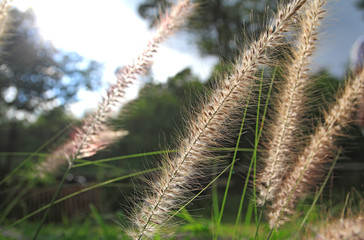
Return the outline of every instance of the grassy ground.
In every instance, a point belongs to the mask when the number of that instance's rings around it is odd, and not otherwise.
[[[41,240],[54,240],[58,239],[63,240],[98,240],[102,239],[109,240],[128,239],[126,235],[123,232],[121,226],[114,222],[110,222],[101,225],[91,218],[88,218],[82,221],[79,221],[66,224],[62,223],[49,223],[44,225],[38,239]],[[213,234],[214,228],[210,221],[205,219],[199,219],[192,223],[183,224],[177,227],[176,232],[168,237],[157,237],[154,239],[213,239]],[[34,229],[37,227],[38,223],[34,222],[25,222],[14,228],[5,232],[0,235],[0,240],[16,240],[29,239],[34,233]],[[256,224],[241,224],[238,228],[238,232],[237,239],[254,239],[256,228]],[[287,226],[284,229],[274,233],[271,239],[292,239],[296,233],[296,229],[294,225]],[[221,224],[218,239],[232,239],[234,228],[234,224]],[[260,228],[258,239],[265,239],[269,232],[269,227],[263,224]]]
[[[128,239],[121,229],[121,226],[115,223],[109,223],[104,225],[100,225],[93,219],[85,219],[87,220],[76,222],[72,222],[72,224],[50,223],[44,225],[38,239],[43,240],[55,239],[70,240],[78,239],[81,240],[96,240],[103,239],[107,240],[120,239]],[[185,224],[178,226],[175,234],[167,238],[168,239],[213,239],[213,225],[206,219],[200,219],[193,224],[191,223]],[[34,229],[37,227],[38,223],[30,222],[25,222],[14,228],[3,233],[0,237],[1,240],[18,240],[27,239],[34,234]],[[256,227],[254,223],[249,225],[240,225],[238,239],[254,239],[255,231]],[[234,230],[234,224],[224,224],[220,226],[219,239],[232,239],[232,233]],[[284,231],[281,231],[275,234],[271,239],[287,239],[295,233],[293,229],[288,228]],[[263,235],[267,235],[268,228],[262,226],[259,239],[264,239]],[[156,239],[160,238],[165,239],[165,237],[156,237]]]
[[[92,205],[90,215],[77,219],[71,220],[65,217],[59,223],[45,223],[38,238],[40,240],[51,240],[55,239],[66,240],[100,240],[98,239],[111,240],[128,239],[123,230],[124,230],[122,225],[115,215],[107,215],[101,216]],[[169,229],[175,233],[171,235],[158,236],[154,239],[213,239],[215,234],[216,230],[213,220],[200,217],[192,217],[186,209],[179,214],[178,219],[180,220],[179,224]],[[222,223],[219,227],[218,239],[233,239],[234,230],[238,231],[235,239],[254,239],[257,227],[254,218],[245,217],[235,230],[235,223]],[[13,228],[4,232],[0,236],[0,240],[23,240],[30,238],[39,224],[38,222],[25,221]],[[295,220],[286,225],[278,231],[274,232],[271,239],[285,239],[302,238],[296,233],[303,218],[297,217]],[[300,234],[304,234],[307,230],[312,232],[317,225],[313,223],[320,221],[320,209],[316,208],[310,215],[307,226]],[[259,231],[257,235],[257,239],[267,239],[270,229],[268,225],[262,221],[259,227]]]

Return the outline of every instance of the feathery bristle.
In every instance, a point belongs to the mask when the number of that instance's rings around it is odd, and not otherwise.
[[[360,240],[364,239],[364,216],[362,215],[358,215],[360,216],[336,220],[329,224],[325,227],[320,229],[320,232],[316,235],[314,239],[317,240]]]
[[[74,152],[74,140],[71,140],[55,149],[43,162],[36,166],[36,174],[41,178],[45,177],[47,173],[50,174],[54,173],[62,166],[68,161],[68,156]],[[128,131],[115,131],[109,128],[105,128],[98,134],[93,136],[91,142],[88,146],[88,148],[84,148],[78,157],[81,158],[90,157],[122,137],[128,134]]]
[[[10,3],[9,5],[10,0],[2,0],[0,3],[0,38],[3,37],[4,33],[7,31],[6,23],[8,16],[8,11],[10,7]]]
[[[293,212],[294,206],[298,199],[306,193],[308,189],[317,184],[316,180],[322,178],[320,171],[325,168],[324,164],[335,154],[335,138],[343,133],[341,131],[355,121],[355,113],[364,92],[364,71],[362,71],[353,79],[349,80],[342,95],[332,107],[325,115],[325,120],[323,124],[319,124],[309,143],[305,148],[303,152],[298,158],[297,162],[294,167],[286,176],[284,180],[284,184],[280,184],[280,189],[277,194],[268,214],[271,227],[283,224],[287,219],[287,215]]]
[[[8,13],[8,10],[10,6],[9,2],[11,1],[8,0],[2,0],[0,3],[0,30],[2,31],[4,23]]]
[[[311,61],[310,57],[314,52],[317,39],[318,29],[320,22],[324,14],[323,6],[326,1],[315,1],[300,11],[301,19],[301,29],[293,55],[291,60],[291,64],[285,69],[287,77],[286,78],[287,82],[282,87],[283,91],[279,93],[280,97],[275,110],[275,117],[269,127],[269,134],[271,138],[268,144],[268,150],[266,156],[264,157],[265,167],[261,172],[258,178],[257,187],[259,191],[258,204],[263,205],[266,201],[270,201],[279,188],[281,183],[281,179],[298,151],[299,143],[296,137],[298,130],[302,128],[302,120],[304,119],[305,105],[306,98],[304,94],[305,88],[312,82],[308,76],[309,66]]]
[[[161,42],[162,42],[176,30],[181,27],[184,22],[192,13],[194,5],[188,0],[181,1],[172,8],[171,14],[166,14],[162,19],[154,37],[148,42],[147,46],[142,53],[130,64],[122,68],[117,74],[117,83],[110,86],[106,96],[99,105],[96,113],[86,120],[84,126],[81,127],[81,131],[78,135],[75,142],[75,152],[69,157],[72,159],[76,159],[80,153],[84,151],[84,148],[89,148],[89,146],[92,136],[97,134],[102,129],[105,122],[111,111],[113,106],[117,105],[125,95],[125,89],[135,80],[137,76],[147,72],[153,62],[151,60]]]
[[[128,65],[118,70],[116,74],[117,80],[116,84],[111,84],[106,95],[98,105],[97,110],[85,120],[83,126],[76,129],[75,135],[71,142],[67,142],[61,146],[44,162],[36,168],[51,172],[44,169],[45,166],[53,171],[62,165],[61,162],[65,163],[68,162],[70,166],[74,160],[78,158],[88,157],[93,155],[97,152],[116,140],[116,136],[122,136],[116,131],[111,141],[104,141],[106,132],[111,137],[110,130],[106,124],[106,120],[110,117],[113,107],[118,105],[125,95],[126,88],[135,81],[138,76],[146,73],[152,64],[152,58],[157,51],[160,44],[175,31],[181,27],[188,17],[192,14],[194,6],[189,0],[185,0],[179,2],[171,11],[170,13],[163,16],[153,38],[148,42],[146,47],[142,53]],[[51,160],[54,160],[54,165],[50,168]],[[103,139],[102,143],[98,140]]]
[[[279,46],[284,34],[291,23],[292,17],[302,5],[305,1],[296,0],[289,4],[283,6],[272,23],[259,39],[253,43],[237,61],[233,74],[223,80],[211,95],[208,102],[202,107],[200,112],[195,119],[190,122],[189,127],[189,135],[180,141],[179,149],[172,159],[164,161],[163,169],[159,179],[153,182],[151,187],[150,194],[144,198],[143,202],[136,214],[133,220],[135,227],[130,231],[135,239],[141,239],[151,237],[157,232],[160,225],[165,223],[171,211],[178,208],[188,192],[190,185],[191,179],[198,177],[198,171],[200,165],[208,164],[210,159],[207,147],[219,145],[220,140],[219,133],[224,128],[224,124],[240,105],[248,96],[252,85],[255,84],[255,74],[261,64],[268,64],[267,49]]]

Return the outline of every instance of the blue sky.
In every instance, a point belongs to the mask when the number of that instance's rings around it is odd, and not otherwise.
[[[45,39],[51,40],[56,47],[68,51],[75,51],[84,57],[96,60],[104,64],[103,82],[105,88],[111,82],[115,81],[114,72],[117,66],[125,65],[132,59],[136,57],[152,34],[152,30],[147,28],[147,23],[138,16],[137,7],[141,0],[109,0],[105,1],[93,0],[14,0],[13,2],[23,10],[29,7],[33,8],[41,33]],[[321,40],[314,58],[313,71],[326,67],[330,72],[338,76],[344,76],[345,68],[348,64],[351,46],[360,35],[364,34],[364,11],[359,11],[354,5],[356,0],[328,0],[328,16],[322,28]],[[177,34],[162,45],[154,60],[152,71],[156,80],[163,82],[169,77],[186,67],[192,67],[194,72],[202,78],[206,78],[209,74],[213,65],[217,61],[216,57],[209,57],[201,58],[198,53],[198,49],[182,34]],[[102,95],[98,92],[89,92],[83,89],[79,94],[80,101],[69,108],[79,116],[85,111],[96,105]],[[128,99],[136,96],[138,89],[138,84],[129,91]]]
[[[127,64],[138,55],[151,37],[153,30],[147,28],[147,23],[139,17],[136,11],[139,1],[131,1],[111,0],[105,1],[93,0],[14,0],[14,4],[22,10],[31,7],[35,13],[40,32],[45,39],[52,41],[55,47],[67,51],[75,51],[83,56],[103,63],[103,81],[105,89],[111,83],[115,81],[114,72],[116,68]],[[178,33],[162,45],[155,57],[152,72],[156,80],[163,82],[170,76],[174,75],[186,67],[192,67],[195,73],[205,79],[209,74],[213,65],[217,61],[216,57],[201,58],[195,46],[191,46],[185,37]],[[96,106],[101,97],[101,93],[81,90],[78,95],[80,101],[70,106],[70,110],[76,115],[81,116],[85,110],[90,110],[92,106]],[[140,85],[138,83],[127,91],[127,100],[136,96]],[[174,48],[177,43],[178,49]]]
[[[343,77],[345,73],[345,69],[349,61],[351,48],[355,41],[359,36],[364,35],[364,10],[360,10],[355,7],[356,0],[329,0],[327,17],[322,27],[321,40],[317,48],[317,52],[314,61],[314,71],[318,68],[326,68],[333,74],[340,77]]]

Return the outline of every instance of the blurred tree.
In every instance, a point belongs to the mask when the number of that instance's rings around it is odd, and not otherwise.
[[[253,38],[261,31],[261,27],[266,21],[265,17],[268,8],[275,8],[277,1],[261,0],[230,1],[216,0],[196,0],[198,6],[197,10],[188,25],[188,30],[194,35],[200,51],[202,55],[215,55],[228,60],[233,60],[238,53],[236,44],[243,44],[247,38]],[[139,6],[138,10],[140,15],[144,18],[148,20],[151,26],[156,22],[156,15],[160,6],[170,6],[173,2],[169,0],[144,0]]]
[[[24,143],[22,147],[22,151],[33,151],[50,139],[65,128],[67,129],[64,133],[69,133],[73,129],[69,126],[73,126],[76,122],[75,118],[69,113],[65,110],[64,106],[60,106],[54,108],[49,111],[45,111],[38,117],[36,121],[30,124],[27,124],[26,129],[27,136],[22,139]],[[60,144],[56,142],[52,142],[47,148],[54,148]],[[69,138],[68,134],[62,134],[64,137]],[[64,141],[61,137],[61,143]],[[48,131],[44,131],[45,128]]]
[[[356,6],[361,9],[364,9],[364,0],[356,0]]]
[[[197,96],[203,94],[204,86],[192,73],[190,69],[185,69],[173,77],[168,79],[167,83],[161,83],[157,84],[153,83],[148,84],[141,89],[138,98],[126,104],[122,109],[119,116],[114,120],[113,125],[117,127],[128,131],[129,134],[120,140],[119,144],[116,144],[112,156],[131,154],[142,152],[155,151],[170,145],[173,138],[176,132],[174,132],[177,126],[179,130],[183,124],[182,112],[186,109],[187,113],[190,106],[196,106],[197,100]]]
[[[81,88],[93,89],[98,86],[100,78],[100,66],[97,62],[84,59],[75,53],[64,53],[54,48],[50,42],[47,42],[42,39],[35,24],[35,18],[33,12],[29,10],[23,13],[16,9],[12,9],[9,14],[6,24],[6,28],[0,39],[0,105],[10,107],[16,110],[22,110],[30,113],[57,99],[61,105],[70,101],[75,100],[77,91]]]
[[[72,116],[66,113],[64,106],[60,106],[47,111],[43,111],[34,122],[30,123],[25,120],[13,120],[0,123],[0,142],[0,152],[6,152],[10,153],[19,152],[32,152],[37,149],[58,133],[60,131],[76,121]],[[0,180],[4,177],[17,165],[27,157],[21,156],[15,156],[6,154],[0,157]],[[46,149],[55,147],[61,139],[58,140],[49,144]],[[62,135],[67,136],[67,133]]]
[[[43,41],[35,24],[35,18],[32,11],[21,12],[16,9],[11,9],[6,19],[5,26],[0,37],[0,125],[3,138],[1,140],[1,151],[9,152],[35,150],[54,134],[54,128],[61,129],[58,119],[64,121],[64,112],[57,111],[43,112],[57,117],[47,118],[41,116],[35,124],[42,122],[41,127],[34,131],[27,129],[29,123],[17,120],[14,116],[19,116],[19,111],[31,114],[35,112],[39,115],[44,110],[51,109],[56,101],[56,105],[64,105],[76,99],[76,94],[81,88],[94,89],[100,84],[100,64],[94,61],[87,60],[75,53],[65,53],[58,50],[49,42]],[[0,164],[1,168],[1,176],[5,176],[14,163],[12,155],[7,155]],[[40,136],[44,132],[44,138]],[[49,119],[46,123],[44,119]]]

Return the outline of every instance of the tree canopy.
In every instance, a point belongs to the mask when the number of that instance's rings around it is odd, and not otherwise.
[[[169,78],[167,82],[158,84],[152,83],[146,85],[140,90],[138,98],[126,104],[120,113],[120,116],[114,121],[114,125],[130,133],[120,140],[119,154],[130,154],[138,152],[143,152],[159,150],[161,146],[165,147],[170,145],[171,141],[176,134],[175,130],[177,126],[181,129],[180,126],[183,125],[182,112],[188,108],[192,103],[196,104],[197,96],[202,94],[204,89],[203,85],[192,73],[190,69],[185,69],[173,77]]]
[[[356,6],[361,9],[364,9],[364,0],[357,0],[356,2]]]
[[[253,38],[261,31],[261,25],[266,21],[265,17],[268,10],[276,7],[276,1],[262,0],[228,1],[218,0],[197,0],[196,3],[198,6],[196,13],[189,22],[188,26],[188,30],[194,37],[200,51],[201,55],[215,55],[231,61],[238,54],[236,44],[243,44],[245,40]],[[170,6],[173,1],[167,0],[145,0],[140,4],[138,9],[140,16],[148,20],[151,26],[156,22],[156,14],[161,6]],[[249,35],[244,34],[245,30]]]
[[[98,85],[100,81],[100,64],[94,61],[85,59],[74,52],[66,53],[58,50],[49,42],[43,40],[35,24],[35,18],[33,12],[29,10],[23,13],[16,9],[12,9],[9,14],[6,24],[6,29],[0,37],[0,105],[28,112],[32,112],[45,104],[50,103],[57,99],[61,105],[76,99],[76,94],[80,88],[95,89]]]

